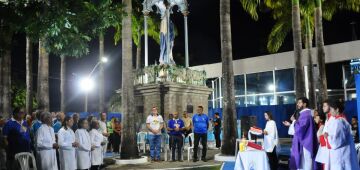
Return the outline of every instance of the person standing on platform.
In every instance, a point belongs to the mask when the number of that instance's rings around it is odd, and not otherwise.
[[[111,150],[109,151],[113,150],[113,145],[112,147],[113,143],[112,145],[113,141],[112,142],[113,138],[113,135],[115,123],[114,123],[116,119],[115,117],[111,117],[111,118],[107,123],[107,131],[109,136],[108,139],[109,139],[108,143],[107,150]]]
[[[75,170],[77,165],[76,161],[75,152],[75,148],[78,147],[78,143],[75,140],[75,134],[71,128],[73,125],[73,118],[70,116],[66,116],[63,123],[63,127],[59,130],[58,135],[58,139],[60,163],[60,169],[63,170]]]
[[[192,141],[191,137],[188,137],[190,133],[192,133],[193,123],[192,124],[192,119],[188,114],[186,110],[185,112],[184,110],[182,119],[185,125],[184,134],[186,139],[187,136],[188,138],[190,147],[192,146]]]
[[[327,123],[328,125],[326,130],[324,130],[324,137],[328,151],[329,152],[322,152],[317,154],[317,161],[325,164],[325,169],[334,170],[356,170],[360,169],[358,161],[354,143],[351,133],[351,126],[347,121],[341,114],[344,109],[343,103],[339,101],[330,101],[329,103],[331,116]]]
[[[87,120],[83,118],[79,120],[79,123],[77,131],[75,133],[75,139],[76,141],[79,145],[77,149],[76,149],[77,169],[89,169],[91,166],[91,150],[93,150],[93,148],[91,144],[91,141],[90,136],[87,130],[89,126]]]
[[[197,152],[198,150],[200,139],[203,148],[202,149],[202,161],[207,162],[206,156],[207,150],[207,133],[209,126],[209,119],[207,115],[203,113],[203,108],[202,106],[198,106],[197,111],[198,113],[193,116],[192,120],[194,127],[194,149],[193,162],[197,162],[198,160]]]
[[[121,123],[119,119],[115,118],[114,120],[114,124],[112,136],[111,142],[112,142],[113,151],[116,155],[117,154],[120,152],[121,136]]]
[[[157,107],[153,107],[152,110],[152,114],[148,116],[146,122],[147,128],[149,131],[149,135],[148,137],[150,145],[150,153],[151,161],[160,161],[160,157],[161,141],[161,130],[163,129],[164,125],[163,126],[164,122],[162,116],[158,114],[158,112]]]
[[[300,110],[298,118],[294,124],[294,136],[292,142],[291,154],[290,159],[290,164],[289,162],[290,169],[301,169],[308,170],[317,169],[317,165],[315,162],[315,158],[318,146],[316,134],[316,130],[314,120],[311,114],[311,110],[308,107],[309,103],[308,98],[302,97],[297,99],[297,108]],[[286,121],[284,124],[290,127],[290,123]]]
[[[173,115],[173,119],[169,120],[168,124],[168,128],[167,128],[170,133],[172,142],[171,141],[172,147],[171,146],[172,154],[172,161],[175,161],[175,151],[177,148],[177,155],[178,161],[182,162],[181,156],[182,152],[183,142],[183,133],[184,127],[185,129],[184,123],[178,116],[178,112],[175,112]]]
[[[269,162],[271,170],[277,170],[278,166],[278,159],[276,151],[276,148],[278,144],[278,133],[276,124],[274,120],[273,119],[272,113],[270,111],[266,111],[264,114],[264,116],[267,122],[265,128],[263,132],[264,134],[264,149],[266,152],[269,159]]]
[[[6,169],[19,169],[19,167],[17,167],[17,163],[15,161],[15,156],[17,153],[24,152],[30,152],[31,150],[31,146],[30,131],[26,121],[23,120],[25,113],[23,109],[15,108],[13,112],[13,118],[12,118],[6,122],[3,128],[3,139],[4,137],[6,151],[8,168]]]
[[[43,123],[36,133],[36,147],[39,154],[40,164],[41,169],[44,170],[56,170],[58,169],[56,153],[56,149],[58,149],[58,145],[56,141],[54,130],[52,126],[52,118],[51,113],[47,112],[44,112],[42,116],[42,121]]]
[[[99,124],[99,132],[103,135],[105,140],[105,144],[102,147],[102,151],[104,155],[105,155],[105,154],[107,150],[108,141],[109,135],[107,131],[107,127],[106,123],[107,119],[107,114],[105,113],[101,113]]]
[[[220,149],[221,145],[221,141],[220,137],[221,131],[221,125],[222,127],[221,119],[218,112],[217,113],[216,111],[215,116],[213,120],[214,128],[214,135],[216,143],[216,148]]]

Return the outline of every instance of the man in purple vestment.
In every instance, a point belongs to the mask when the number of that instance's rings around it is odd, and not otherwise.
[[[316,166],[315,160],[318,144],[316,134],[316,130],[313,118],[311,114],[311,110],[307,108],[309,104],[308,98],[302,97],[297,100],[297,107],[300,111],[301,109],[300,114],[294,125],[294,131],[295,129],[294,137],[292,143],[290,162],[290,169],[299,169],[308,170],[317,169],[317,164]],[[286,124],[290,124],[288,121]]]

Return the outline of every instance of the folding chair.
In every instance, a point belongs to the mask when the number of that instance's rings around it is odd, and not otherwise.
[[[23,153],[19,153],[15,155],[15,161],[16,159],[19,163],[21,168],[21,170],[30,170],[30,167],[29,160],[31,157],[33,169],[36,170],[37,170],[35,157],[34,156],[32,153],[26,152],[21,152]]]

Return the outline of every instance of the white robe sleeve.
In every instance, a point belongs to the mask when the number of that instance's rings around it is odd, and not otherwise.
[[[274,148],[278,143],[278,137],[276,123],[273,121],[268,121],[264,130],[265,131],[267,132],[267,135],[264,135],[264,148],[266,152],[272,152]]]
[[[101,143],[103,140],[103,138],[101,134],[97,134],[99,133],[98,131],[93,129],[93,130],[90,131],[91,146],[92,145],[96,147],[101,147]]]
[[[42,125],[38,130],[37,132],[36,139],[37,143],[36,144],[37,148],[41,150],[42,149],[49,150],[47,149],[52,149],[53,147],[52,137],[48,130],[50,130],[44,126],[46,125]]]
[[[345,125],[343,121],[339,119],[337,119],[330,122],[328,128],[327,126],[328,136],[329,134],[328,139],[329,143],[332,149],[336,149],[341,147],[347,144],[348,134],[349,134],[349,127]]]
[[[86,134],[85,134],[79,130],[77,130],[75,136],[76,136],[76,140],[77,140],[79,144],[78,149],[80,149],[86,151],[91,151],[91,143],[87,143],[92,141],[87,141],[86,138]]]
[[[72,146],[72,142],[69,140],[65,140],[67,139],[66,136],[67,135],[68,135],[65,129],[60,129],[58,133],[58,143],[60,147],[70,147]]]
[[[288,132],[289,135],[294,135],[295,133],[294,125],[296,121],[293,121],[290,126]]]

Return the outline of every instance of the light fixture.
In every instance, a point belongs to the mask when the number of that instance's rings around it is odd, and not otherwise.
[[[275,89],[275,85],[271,84],[268,85],[268,90],[270,91],[274,91]]]
[[[108,58],[104,57],[102,57],[101,60],[102,63],[104,63],[108,62]]]

